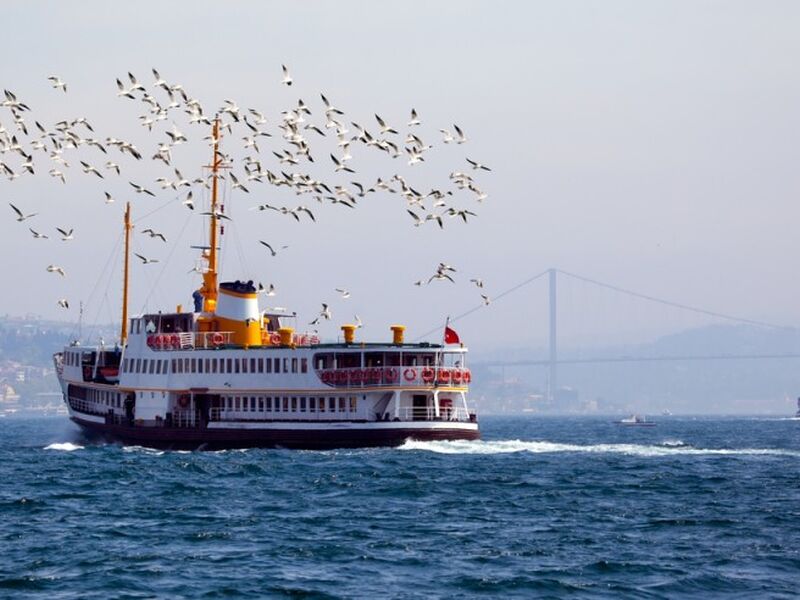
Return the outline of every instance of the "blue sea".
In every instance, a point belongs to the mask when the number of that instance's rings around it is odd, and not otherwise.
[[[480,442],[408,442],[402,448],[328,451],[255,450],[212,452],[165,452],[136,447],[88,444],[66,418],[0,418],[0,598],[7,598],[490,598],[559,598],[796,597],[800,589],[800,421],[788,419],[663,417],[654,428],[623,428],[604,418],[484,417]]]

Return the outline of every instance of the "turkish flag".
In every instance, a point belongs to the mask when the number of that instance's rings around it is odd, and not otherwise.
[[[460,343],[460,339],[458,335],[455,331],[446,325],[444,333],[444,340],[446,344],[456,344]]]

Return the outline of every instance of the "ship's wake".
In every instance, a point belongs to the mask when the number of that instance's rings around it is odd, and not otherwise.
[[[84,446],[76,444],[69,442],[63,442],[59,443],[51,443],[43,449],[50,450],[70,452],[78,450],[84,449]]]
[[[758,455],[800,458],[800,451],[774,448],[699,448],[671,443],[660,445],[616,444],[596,444],[584,445],[557,443],[545,441],[526,441],[516,440],[466,441],[422,441],[408,440],[399,449],[425,451],[441,454],[461,454],[484,455],[518,453],[523,452],[537,454],[565,453],[614,454],[648,457],[664,457],[690,455],[754,456]]]

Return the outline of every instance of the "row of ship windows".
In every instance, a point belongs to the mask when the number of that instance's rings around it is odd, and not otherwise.
[[[356,396],[346,397],[331,397],[327,398],[323,397],[290,397],[236,396],[222,398],[222,409],[229,411],[252,412],[298,412],[302,413],[329,412],[348,412],[353,413],[357,411],[357,400]]]
[[[155,359],[139,359],[127,358],[123,360],[122,368],[123,372],[159,375],[168,373],[170,368],[172,373],[226,373],[230,374],[249,373],[308,373],[308,358],[293,358],[283,357],[281,358],[177,358],[169,360]]]

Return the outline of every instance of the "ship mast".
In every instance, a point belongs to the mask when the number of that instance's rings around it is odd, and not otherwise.
[[[203,284],[201,290],[203,297],[203,311],[208,312],[214,312],[217,304],[218,288],[217,276],[218,272],[218,258],[217,254],[218,242],[218,173],[221,163],[219,152],[219,142],[220,138],[219,117],[215,117],[212,130],[213,154],[211,167],[212,181],[210,215],[210,229],[209,238],[210,246],[203,256],[207,261],[207,268],[203,275]]]
[[[128,302],[129,272],[129,247],[131,226],[130,213],[130,202],[127,201],[124,219],[124,273],[123,286],[122,313],[120,337],[120,342],[121,346],[125,346],[127,339]]]

